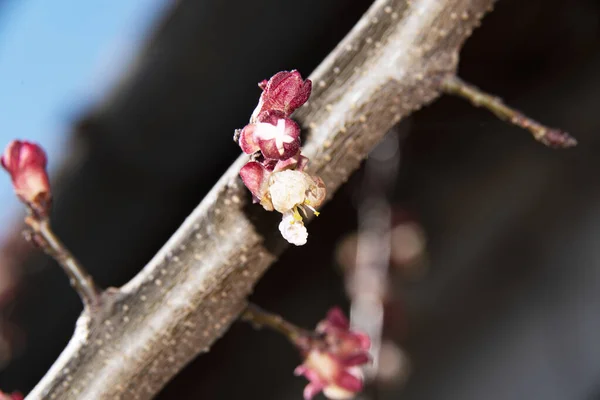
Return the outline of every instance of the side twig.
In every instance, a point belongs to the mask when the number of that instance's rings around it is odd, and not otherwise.
[[[100,303],[100,292],[96,286],[92,278],[85,269],[68,250],[62,242],[57,237],[53,231],[47,218],[39,219],[32,215],[26,218],[25,222],[31,230],[31,238],[43,251],[56,260],[68,277],[72,286],[79,295],[86,308],[92,308]]]
[[[299,337],[307,337],[312,335],[312,333],[287,321],[279,315],[267,311],[250,302],[241,316],[241,319],[252,323],[256,328],[267,327],[283,335],[293,343],[296,343]]]
[[[468,100],[476,107],[485,107],[499,118],[529,131],[536,140],[550,147],[557,148],[567,148],[577,145],[577,140],[568,133],[558,129],[547,127],[516,110],[508,106],[499,98],[484,92],[472,85],[464,81],[455,75],[448,75],[444,78],[442,87],[445,93],[462,97]]]
[[[14,192],[21,202],[26,205],[27,211],[25,222],[30,229],[27,234],[30,239],[58,262],[69,278],[70,282],[81,298],[86,311],[99,304],[100,294],[96,287],[92,278],[71,254],[55,235],[50,226],[50,213],[52,202],[52,194],[47,169],[47,155],[41,146],[35,143],[21,140],[13,140],[8,145],[0,157],[0,165],[10,175]]]

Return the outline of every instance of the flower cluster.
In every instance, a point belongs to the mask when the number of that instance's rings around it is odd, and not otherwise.
[[[6,148],[0,160],[1,166],[10,174],[14,190],[18,197],[35,212],[41,215],[46,215],[51,201],[51,195],[48,175],[46,170],[47,160],[45,152],[39,145],[25,141],[13,140]]]
[[[316,328],[317,337],[303,337],[296,341],[304,354],[304,363],[295,369],[295,374],[304,376],[310,381],[304,391],[304,399],[309,400],[322,391],[325,396],[331,399],[350,399],[363,389],[363,376],[360,366],[369,362],[370,339],[367,335],[350,329],[349,322],[341,310],[337,307],[330,310],[325,320],[321,321]]]
[[[299,72],[295,70],[279,72],[269,79],[258,84],[262,91],[258,105],[251,116],[250,123],[240,130],[236,131],[235,140],[246,154],[251,155],[251,159],[240,171],[241,179],[252,194],[254,202],[260,203],[267,211],[275,210],[283,214],[279,229],[286,240],[298,246],[306,243],[308,235],[299,211],[306,213],[306,207],[318,215],[316,208],[320,206],[326,195],[325,185],[321,179],[303,172],[309,160],[301,154],[300,127],[289,117],[293,112],[307,101],[310,95],[312,85],[310,79],[303,80]]]

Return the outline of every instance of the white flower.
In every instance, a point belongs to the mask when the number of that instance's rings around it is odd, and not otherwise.
[[[270,179],[269,192],[274,209],[282,213],[289,211],[298,205],[302,205],[305,201],[307,192],[313,183],[313,181],[309,175],[303,172],[292,170],[287,170],[279,172],[273,173]]]
[[[288,144],[294,142],[295,138],[289,134],[286,130],[286,119],[279,119],[276,126],[269,123],[257,123],[255,133],[259,139],[267,141],[268,140],[275,140],[276,147],[280,155],[283,155],[285,150],[284,147],[284,143]]]
[[[299,246],[306,244],[307,240],[308,233],[301,219],[296,219],[293,211],[288,211],[283,214],[283,218],[279,225],[279,229],[282,235],[288,242],[293,244]]]

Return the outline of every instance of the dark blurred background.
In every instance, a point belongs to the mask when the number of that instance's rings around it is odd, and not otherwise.
[[[401,366],[399,375],[368,390],[367,399],[514,399],[585,400],[600,399],[600,188],[600,4],[590,0],[500,0],[463,49],[460,67],[461,76],[547,124],[568,130],[580,140],[578,148],[553,151],[534,141],[528,133],[505,124],[460,99],[443,98],[401,123],[400,167],[391,198],[392,207],[418,227],[424,245],[415,264],[392,265],[386,335],[395,341],[409,361]],[[56,202],[52,217],[58,234],[103,286],[120,286],[150,259],[240,152],[231,141],[233,129],[244,126],[260,94],[255,83],[279,70],[296,68],[307,75],[348,31],[372,2],[365,0],[248,1],[182,0],[155,5],[157,11],[144,16],[144,34],[124,51],[99,57],[115,76],[93,95],[80,99],[64,115],[64,134],[37,138],[55,155],[53,174]],[[80,309],[80,302],[55,264],[20,240],[17,206],[10,204],[10,218],[4,218],[3,248],[0,258],[1,389],[29,391],[54,361],[67,342]],[[313,326],[333,304],[348,305],[344,287],[343,246],[355,230],[364,175],[362,170],[347,183],[311,225],[308,245],[289,249],[258,285],[252,300],[302,325]],[[199,357],[163,390],[158,399],[234,398],[299,399],[305,382],[291,373],[300,360],[294,349],[278,335],[237,323],[209,354]],[[34,97],[27,72],[0,68],[0,87],[7,105],[22,96],[15,82],[22,81]],[[0,1],[0,24],[9,24],[11,1]],[[60,29],[51,12],[39,14],[38,20]],[[54,64],[59,47],[44,49],[47,63]],[[7,61],[1,43],[7,28],[0,30],[0,67]],[[1,134],[4,139],[23,136],[19,129]],[[407,236],[400,235],[391,247],[403,248]],[[89,9],[81,17],[94,22],[94,10]],[[20,43],[24,52],[29,44],[24,38]],[[90,36],[83,25],[81,38]],[[33,70],[45,70],[42,61]],[[62,13],[76,12],[65,6]]]

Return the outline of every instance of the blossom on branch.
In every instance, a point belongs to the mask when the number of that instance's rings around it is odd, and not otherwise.
[[[326,319],[320,322],[315,329],[317,337],[304,337],[297,340],[298,345],[303,353],[304,357],[304,363],[295,369],[295,374],[305,376],[309,381],[304,391],[304,399],[309,400],[322,391],[325,396],[331,399],[350,399],[363,389],[363,377],[361,366],[369,362],[370,339],[367,335],[350,329],[349,322],[341,310],[336,307],[328,312]]]
[[[6,148],[0,160],[2,167],[10,174],[14,190],[19,198],[36,212],[42,215],[47,214],[51,199],[51,195],[48,175],[46,170],[47,162],[47,158],[45,152],[39,145],[25,141],[13,140]]]
[[[251,155],[251,159],[240,171],[240,177],[253,196],[253,201],[260,204],[268,211],[276,210],[283,215],[279,228],[284,238],[289,242],[298,246],[306,243],[308,234],[304,225],[300,211],[306,216],[307,209],[319,216],[317,209],[327,196],[324,182],[319,177],[310,175],[304,171],[309,159],[301,154],[300,128],[296,122],[289,118],[294,111],[308,100],[311,90],[311,80],[303,80],[299,71],[280,71],[267,81],[260,82],[259,87],[263,90],[257,107],[253,113],[249,124],[235,133],[234,139],[245,153]]]

